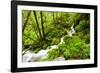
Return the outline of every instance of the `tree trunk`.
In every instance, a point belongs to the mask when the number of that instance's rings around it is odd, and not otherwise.
[[[36,23],[39,33],[41,39],[42,41],[42,37],[41,33],[38,22],[37,18],[36,13],[37,12],[33,11],[35,17]]]
[[[31,13],[31,12],[30,10],[27,16],[27,18],[23,26],[22,32],[24,32],[24,30],[28,21],[29,17]]]
[[[54,24],[55,22],[54,11],[53,13],[53,18]]]
[[[43,14],[40,10],[41,21],[42,31],[43,37],[43,41],[45,39],[44,30],[43,19]]]

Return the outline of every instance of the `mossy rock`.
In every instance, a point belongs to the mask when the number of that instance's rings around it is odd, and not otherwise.
[[[53,38],[52,41],[51,45],[56,45],[61,41],[57,38]]]

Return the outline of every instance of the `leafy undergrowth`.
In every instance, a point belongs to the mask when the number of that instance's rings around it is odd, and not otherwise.
[[[88,59],[90,55],[90,45],[85,43],[86,42],[78,37],[74,36],[72,37],[65,37],[64,41],[65,43],[66,44],[61,44],[59,47],[61,51],[62,49],[65,59]]]
[[[64,41],[65,43],[59,45],[59,47],[52,50],[48,52],[48,54],[47,58],[42,59],[42,61],[52,61],[56,59],[58,57],[63,57],[67,60],[74,59],[72,60],[76,60],[79,59],[77,60],[82,59],[89,59],[90,57],[90,45],[85,43],[85,41],[81,39],[80,38],[75,36],[71,37],[66,36],[64,39]]]

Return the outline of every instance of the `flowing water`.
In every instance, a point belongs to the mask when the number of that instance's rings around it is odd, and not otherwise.
[[[49,56],[48,55],[48,51],[55,49],[57,49],[59,47],[57,46],[63,43],[64,43],[64,37],[62,35],[60,43],[57,45],[48,46],[46,50],[43,50],[43,49],[38,52],[39,53],[34,53],[30,51],[27,51],[22,57],[23,62],[26,62],[37,61],[42,58],[45,57]],[[76,33],[75,32],[75,28],[74,30],[73,26],[71,26],[71,30],[69,31],[68,32],[68,36],[72,37],[72,34]],[[66,60],[62,57],[59,57],[54,60],[55,61],[62,61]]]

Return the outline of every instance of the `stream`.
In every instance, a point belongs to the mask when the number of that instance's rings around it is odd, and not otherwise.
[[[37,61],[42,58],[46,58],[48,55],[48,51],[52,50],[56,48],[57,50],[58,46],[59,45],[63,43],[65,43],[64,40],[64,36],[62,36],[59,44],[57,45],[48,46],[46,50],[43,50],[43,49],[38,52],[39,53],[34,53],[30,51],[27,51],[22,57],[22,61],[25,62],[32,62]],[[71,30],[67,32],[68,34],[68,36],[72,37],[72,33],[73,35],[75,33],[75,29],[73,28],[73,24],[71,27]],[[66,59],[63,57],[59,57],[55,59],[53,60],[55,61],[64,61]]]

